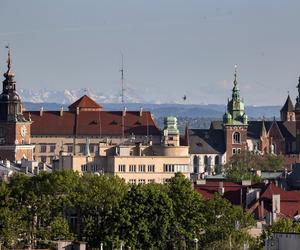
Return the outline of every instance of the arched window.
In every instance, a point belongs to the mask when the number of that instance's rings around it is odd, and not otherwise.
[[[196,156],[195,154],[193,161],[194,169],[194,173],[199,173],[199,163],[200,159],[199,161],[199,156]]]
[[[208,157],[209,156],[205,155],[204,160],[204,165],[207,166],[208,166]]]
[[[215,157],[215,166],[221,165],[220,164],[220,159],[218,155],[216,156]]]
[[[238,144],[240,143],[240,133],[239,132],[235,132],[233,135],[233,143]]]

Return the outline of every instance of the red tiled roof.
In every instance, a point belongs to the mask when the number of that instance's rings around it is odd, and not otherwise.
[[[84,95],[68,107],[70,111],[75,111],[77,107],[82,108],[100,109],[102,109],[102,107],[88,96],[86,95]]]
[[[280,197],[281,201],[299,201],[300,203],[300,192],[294,191],[286,191],[277,186],[273,183],[270,183],[262,194],[261,197],[263,199],[272,199],[272,195],[275,194],[280,194]]]
[[[223,182],[224,193],[223,197],[230,201],[232,204],[236,205],[240,205],[241,203],[241,198],[243,203],[245,199],[245,195],[247,187],[237,183],[229,182]],[[213,198],[214,194],[218,192],[219,186],[220,181],[206,181],[206,184],[199,185],[195,185],[195,190],[200,193],[203,197],[205,199],[209,199]],[[242,198],[241,195],[241,189],[242,191]]]
[[[27,111],[23,113],[26,118],[28,118],[30,113],[33,122],[31,126],[31,133],[33,136],[44,135],[79,135],[86,136],[84,135],[95,136],[103,135],[122,136],[122,111],[81,111],[77,116],[76,112],[64,111],[62,116],[60,116],[60,111],[44,111],[41,117],[39,111]],[[151,115],[151,113],[147,111],[143,111],[142,115],[137,111],[127,111],[124,117],[124,135],[132,135],[130,134],[138,135],[160,135],[160,130],[156,125]]]
[[[272,212],[272,195],[277,194],[281,195],[280,196],[280,211],[279,216],[282,217],[287,217],[292,218],[296,215],[300,213],[300,192],[294,191],[286,191],[277,186],[273,183],[271,183],[267,185],[265,189],[262,193],[259,200],[259,203],[253,205],[249,210],[251,211],[256,208],[253,207],[258,205],[257,210],[262,217],[262,215],[259,210],[263,209],[264,210],[264,214],[266,214],[266,211],[271,212]],[[263,208],[262,205],[262,200],[263,202]]]

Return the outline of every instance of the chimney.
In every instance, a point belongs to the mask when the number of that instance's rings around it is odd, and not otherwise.
[[[10,168],[10,161],[9,160],[5,160],[5,166],[6,168]]]
[[[40,116],[44,115],[43,114],[44,109],[43,106],[40,108]]]
[[[128,107],[124,107],[123,114],[121,114],[125,117],[126,116],[127,108]]]
[[[140,115],[140,118],[143,114],[143,107],[140,107],[139,117]]]
[[[260,191],[258,190],[256,190],[256,200],[259,200],[260,196]]]
[[[280,213],[280,194],[273,194],[272,197],[272,212],[275,213]]]
[[[76,107],[76,114],[79,115],[79,111],[80,111],[79,107]]]
[[[272,197],[272,223],[277,221],[277,216],[280,212],[280,194],[273,194]]]
[[[219,193],[222,197],[224,194],[225,190],[223,186],[223,182],[219,182],[218,194]]]
[[[260,177],[261,177],[261,170],[256,170],[256,175]]]
[[[60,116],[63,116],[63,106],[61,106],[60,112]]]

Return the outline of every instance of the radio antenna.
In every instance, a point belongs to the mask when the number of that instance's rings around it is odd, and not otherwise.
[[[122,52],[121,53],[121,71],[120,69],[121,75],[121,101],[123,105],[124,103],[124,96],[125,92],[124,83],[124,56]]]

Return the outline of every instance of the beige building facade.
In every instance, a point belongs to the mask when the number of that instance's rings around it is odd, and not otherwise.
[[[62,151],[60,153],[59,159],[54,161],[54,170],[58,170],[71,169],[80,173],[84,173],[89,172],[101,175],[103,174],[112,175],[116,175],[123,179],[128,183],[135,184],[160,183],[166,183],[178,172],[182,173],[188,178],[190,178],[191,168],[191,164],[188,146],[180,146],[179,141],[179,132],[177,128],[177,123],[176,118],[170,117],[165,120],[165,126],[163,139],[160,145],[156,145],[137,143],[124,143],[114,146],[104,142],[99,143],[98,147],[99,149],[98,155],[92,156],[88,150],[83,154],[74,154]],[[88,139],[86,142],[86,148],[89,148],[90,142]]]

